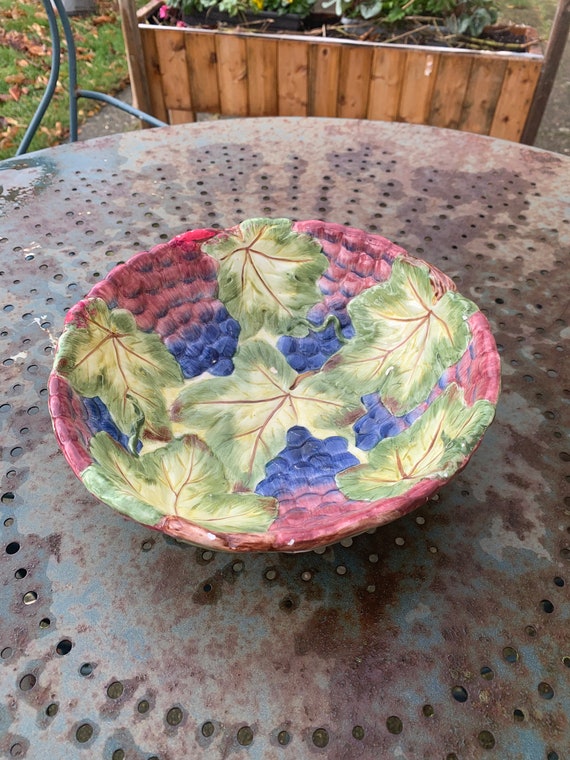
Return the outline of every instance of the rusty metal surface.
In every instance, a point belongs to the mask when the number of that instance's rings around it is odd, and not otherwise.
[[[567,760],[570,744],[570,522],[568,418],[568,276],[570,159],[478,136],[407,125],[335,120],[261,119],[211,122],[117,136],[46,151],[0,164],[1,424],[0,754],[6,757],[132,760],[199,758],[349,758]],[[468,467],[429,504],[397,522],[317,554],[230,556],[171,543],[98,504],[74,477],[56,447],[47,410],[46,384],[52,357],[52,339],[61,329],[66,310],[120,260],[194,226],[226,226],[259,214],[336,221],[379,232],[453,276],[461,292],[479,303],[489,318],[502,353],[504,386],[495,421]]]

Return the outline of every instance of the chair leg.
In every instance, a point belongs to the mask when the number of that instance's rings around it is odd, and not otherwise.
[[[75,142],[78,138],[78,119],[77,92],[77,59],[75,43],[72,30],[67,13],[64,8],[62,0],[51,0],[57,9],[64,33],[67,45],[68,53],[69,79],[69,112],[70,142]]]
[[[59,31],[56,17],[51,4],[50,0],[42,0],[47,14],[52,44],[50,76],[45,91],[20,144],[16,152],[16,156],[21,155],[27,151],[32,140],[36,132],[51,101],[56,88],[59,76],[61,47]]]

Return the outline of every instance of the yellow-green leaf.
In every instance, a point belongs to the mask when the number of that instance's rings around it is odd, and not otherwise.
[[[181,368],[157,335],[139,330],[131,313],[121,309],[110,310],[102,299],[90,299],[74,312],[73,322],[68,323],[59,341],[56,371],[67,378],[78,394],[91,398],[97,396],[103,401],[121,432],[131,435],[142,426],[142,436],[159,440],[168,440],[171,436],[171,428],[162,391],[166,387],[183,385]]]
[[[83,482],[93,494],[119,511],[142,523],[154,525],[165,515],[174,515],[213,531],[230,532],[265,532],[277,514],[276,500],[262,497],[252,493],[231,493],[220,462],[203,442],[194,436],[175,439],[165,446],[140,457],[129,453],[106,433],[99,433],[91,441],[91,454],[95,461],[82,474]]]
[[[263,327],[276,334],[307,334],[306,317],[308,310],[323,298],[316,284],[320,276],[327,268],[328,260],[322,252],[320,244],[307,234],[294,232],[290,219],[248,219],[232,230],[223,232],[202,245],[202,249],[219,261],[219,294],[229,313],[240,323],[242,340],[254,335]]]
[[[362,409],[359,400],[345,390],[329,386],[318,374],[301,377],[289,366],[281,353],[265,342],[252,340],[242,345],[234,360],[235,372],[229,376],[196,381],[183,390],[173,409],[174,417],[204,438],[223,463],[229,476],[239,483],[252,487],[263,477],[265,463],[274,457],[286,444],[286,436],[289,428],[299,425],[309,428],[315,437],[322,438],[341,434],[344,427],[348,440],[354,438],[350,426],[354,419],[350,413]]]
[[[341,490],[348,498],[373,501],[401,495],[421,481],[427,479],[448,479],[465,461],[493,419],[495,409],[491,402],[480,400],[470,407],[465,404],[463,392],[457,385],[451,384],[409,428],[396,436],[384,439],[369,453],[369,461],[337,475],[337,482]]]
[[[349,303],[348,309],[355,332],[355,338],[348,343],[325,365],[324,370],[335,384],[354,384],[361,395],[378,392],[384,404],[392,414],[400,416],[410,411],[426,399],[443,371],[458,361],[466,350],[471,334],[467,320],[476,309],[476,305],[454,291],[448,291],[441,295],[430,279],[430,272],[428,266],[398,258],[394,262],[390,279],[361,293]]]

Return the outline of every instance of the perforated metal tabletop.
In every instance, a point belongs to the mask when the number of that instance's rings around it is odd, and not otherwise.
[[[402,124],[286,118],[211,122],[138,132],[61,147],[0,164],[0,279],[2,308],[1,489],[0,752],[6,757],[125,760],[340,758],[429,760],[561,760],[570,758],[570,513],[568,419],[570,160],[561,156],[473,135]],[[503,358],[503,388],[496,419],[467,468],[433,500],[401,520],[322,551],[301,554],[231,555],[180,545],[127,520],[92,498],[72,473],[56,446],[47,409],[47,379],[65,312],[117,263],[195,226],[227,226],[256,215],[335,221],[381,233],[454,277],[460,292],[477,302],[488,317]]]

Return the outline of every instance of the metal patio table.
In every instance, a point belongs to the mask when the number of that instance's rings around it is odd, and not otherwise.
[[[35,759],[178,760],[189,758],[400,758],[404,760],[568,760],[570,756],[570,509],[568,419],[570,158],[470,134],[412,125],[342,120],[279,118],[217,121],[136,132],[46,150],[0,164],[0,280],[2,292],[2,425],[0,685],[0,753]],[[294,555],[230,555],[179,544],[125,519],[89,495],[58,451],[47,409],[47,379],[65,312],[118,262],[193,227],[228,226],[259,215],[335,221],[382,234],[454,277],[460,292],[477,302],[489,319],[502,355],[503,389],[494,422],[467,468],[425,506],[388,526],[316,552]]]

